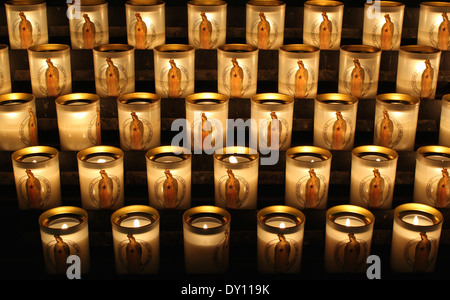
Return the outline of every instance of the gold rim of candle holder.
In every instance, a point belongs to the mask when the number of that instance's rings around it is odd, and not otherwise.
[[[28,48],[28,51],[35,53],[49,52],[66,51],[70,51],[70,46],[65,44],[54,44],[49,43],[45,44],[42,44],[34,45]]]
[[[207,103],[214,105],[227,103],[229,101],[229,97],[225,95],[219,93],[209,92],[200,92],[202,93],[197,93],[191,94],[185,97],[186,104],[187,103],[188,103],[196,105],[202,105],[202,102],[213,102],[213,104],[211,103]]]
[[[17,163],[32,169],[38,168],[49,163],[50,160],[59,159],[59,151],[55,148],[48,146],[30,146],[17,150],[12,153],[11,157],[14,163]],[[38,156],[47,157],[48,159],[38,162],[24,162],[23,160],[31,156]]]
[[[342,232],[353,233],[362,233],[367,231],[372,228],[375,220],[375,216],[368,210],[362,207],[354,205],[346,205],[339,205],[329,208],[326,212],[327,223],[333,228]],[[335,223],[336,218],[343,216],[350,216],[355,217],[362,221],[365,225],[357,226],[347,226]]]
[[[189,150],[182,147],[176,146],[161,146],[153,148],[147,151],[145,155],[146,159],[151,162],[167,168],[171,168],[179,166],[186,163],[190,163],[192,156]],[[157,159],[166,156],[170,156],[177,157],[182,159],[181,161],[173,162],[167,162],[157,161]]]
[[[260,93],[254,95],[250,98],[252,103],[260,105],[262,105],[265,107],[272,107],[280,105],[285,106],[289,105],[293,105],[295,101],[293,97],[285,94],[277,93]],[[268,104],[265,102],[276,102],[276,104]]]
[[[381,56],[381,48],[369,45],[343,45],[339,48],[343,51],[350,53],[367,54],[380,54]]]
[[[124,4],[134,6],[154,6],[165,5],[165,2],[161,0],[129,0]]]
[[[159,224],[160,216],[158,211],[152,207],[145,205],[130,205],[117,209],[110,217],[112,225],[118,232],[123,233],[127,233],[138,234],[146,232],[157,226]],[[137,227],[130,227],[122,226],[121,223],[126,219],[132,217],[144,217],[149,219],[150,223],[143,226]]]
[[[72,0],[72,3],[68,3],[69,7],[71,5],[88,6],[92,6],[99,5],[108,4],[106,0]]]
[[[31,94],[27,93],[8,93],[0,95],[0,106],[1,110],[5,109],[6,110],[12,110],[10,111],[16,110],[16,109],[24,104],[28,104],[34,101],[35,101],[35,96]],[[7,105],[14,102],[18,102],[18,105]]]
[[[70,206],[62,206],[50,209],[41,214],[38,220],[39,225],[42,231],[48,234],[56,235],[66,235],[74,233],[80,231],[88,225],[88,215],[87,211],[82,208]],[[74,218],[79,221],[79,224],[69,227],[65,229],[57,228],[52,228],[48,227],[52,221],[65,216]]]
[[[358,98],[355,97],[347,94],[337,93],[324,93],[326,94],[322,94],[316,95],[314,99],[318,102],[324,104],[330,104],[349,105],[353,105],[358,103]]]
[[[397,1],[378,1],[380,0],[374,1],[374,0],[370,3],[371,2],[366,2],[365,5],[367,6],[371,6],[375,4],[379,5],[382,7],[398,7],[405,6],[405,4]]]
[[[9,46],[5,44],[0,44],[0,51],[2,51],[9,50]]]
[[[100,97],[98,95],[90,93],[70,93],[72,94],[68,94],[61,96],[57,97],[55,101],[57,105],[68,106],[73,103],[82,103],[86,104],[86,105],[82,105],[72,106],[75,110],[77,107],[83,108],[87,105],[89,105],[97,103],[100,101]]]
[[[412,95],[399,93],[384,93],[386,94],[381,94],[376,96],[376,101],[385,104],[391,104],[395,105],[400,104],[410,105],[417,106],[420,104],[420,98]]]
[[[444,96],[443,94],[442,101],[449,102],[450,102],[450,94],[445,94]]]
[[[419,4],[428,7],[435,7],[442,8],[446,7],[450,8],[450,2],[436,1],[431,1],[427,2],[423,2]]]
[[[378,162],[374,161],[372,161],[378,163],[376,164],[382,164],[386,162],[398,159],[398,152],[393,149],[381,146],[375,145],[364,145],[366,146],[361,146],[357,147],[352,150],[352,155],[369,162],[373,162],[371,161],[373,160],[368,160],[364,158],[364,156],[371,155],[377,155],[387,159],[388,161],[380,161]]]
[[[421,232],[431,231],[439,228],[442,224],[443,220],[443,216],[441,212],[433,207],[425,204],[417,203],[407,203],[397,206],[394,210],[394,220],[404,228],[414,231]],[[430,219],[434,223],[431,225],[414,225],[407,222],[403,221],[403,217],[410,214],[415,214],[419,215],[424,216]]]
[[[266,207],[258,211],[257,216],[257,221],[261,228],[268,232],[273,233],[290,234],[299,231],[304,224],[306,219],[305,215],[299,210],[293,207],[282,205],[275,205]],[[287,227],[283,228],[271,226],[266,224],[267,221],[275,217],[285,217],[293,221],[295,225],[291,227]]]
[[[285,2],[284,1],[268,0],[250,0],[246,2],[246,5],[255,6],[284,6],[285,4]]]
[[[428,165],[435,165],[440,168],[445,167],[450,167],[450,147],[443,146],[439,145],[431,145],[427,146],[423,146],[417,149],[417,159]],[[432,156],[433,155],[442,156],[448,159],[447,161],[440,161],[428,158],[428,156]]]
[[[160,103],[161,98],[162,97],[158,95],[153,93],[143,92],[133,92],[131,93],[123,94],[118,97],[117,96],[117,101],[118,105],[128,105],[137,106]],[[137,104],[133,102],[148,102],[145,104]]]
[[[297,157],[306,156],[312,156],[320,158],[320,160],[316,161],[314,161],[314,164],[326,163],[328,161],[332,159],[332,153],[329,151],[323,148],[315,146],[295,146],[297,147],[292,147],[287,150],[286,153],[286,158],[289,159],[297,164],[310,164],[310,162],[300,161],[301,160],[296,160]]]
[[[321,7],[332,7],[343,6],[344,4],[343,2],[330,0],[309,0],[304,3],[304,5],[307,5]]]
[[[39,5],[46,4],[46,1],[42,0],[31,0],[21,1],[15,0],[12,0],[5,2],[5,5],[16,6],[22,6]]]
[[[288,45],[283,45],[278,49],[280,50],[289,53],[312,53],[319,52],[320,50],[320,48],[312,45],[306,44],[286,44]]]
[[[188,5],[199,6],[218,6],[227,5],[227,2],[219,0],[192,0],[187,3]]]
[[[437,48],[431,46],[425,45],[403,45],[405,46],[400,46],[399,51],[408,54],[436,54],[441,52],[441,50]]]
[[[107,164],[114,163],[123,157],[124,154],[122,150],[116,147],[110,146],[93,146],[82,150],[77,153],[77,159],[82,162],[91,165],[95,165],[95,166],[99,165],[103,166]],[[108,156],[114,158],[114,160],[106,163],[99,164],[95,162],[91,162],[87,161],[89,158],[97,156]]]
[[[218,46],[218,50],[225,51],[223,52],[228,52],[232,53],[233,52],[245,52],[243,53],[250,52],[256,52],[259,50],[256,46],[248,44],[238,43],[229,43],[231,44],[226,44]]]
[[[164,44],[154,47],[154,49],[156,51],[165,53],[178,52],[191,52],[195,51],[195,48],[193,46],[185,44]]]
[[[226,147],[216,150],[213,155],[214,159],[219,162],[223,164],[229,165],[230,164],[235,166],[236,168],[245,167],[248,165],[258,161],[259,157],[259,153],[255,150],[248,147],[238,146],[229,146],[231,147]],[[222,161],[227,158],[232,156],[237,156],[244,157],[250,160],[237,163],[226,162]]]
[[[100,53],[117,52],[123,53],[126,52],[132,52],[135,48],[132,46],[127,44],[123,44],[118,43],[114,44],[104,44],[96,46],[93,48],[94,52]]]
[[[215,206],[203,205],[205,206],[199,206],[193,207],[185,211],[182,216],[183,222],[191,232],[202,234],[202,235],[215,234],[223,231],[225,227],[230,226],[231,217],[230,213],[226,210],[222,208]],[[213,217],[223,223],[219,226],[205,229],[198,227],[192,225],[192,222],[198,218],[203,217],[207,217],[209,216]]]

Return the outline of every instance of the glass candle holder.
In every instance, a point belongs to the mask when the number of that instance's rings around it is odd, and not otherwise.
[[[61,150],[66,151],[79,151],[92,146],[101,145],[101,129],[100,106],[100,99],[96,94],[84,93],[74,93],[58,97],[55,102],[56,104],[57,119],[60,143]]]
[[[411,95],[396,93],[389,93],[376,96],[375,114],[374,121],[374,144],[394,149],[398,151],[413,151],[414,149],[420,102],[420,98]]]
[[[340,47],[339,79],[338,90],[339,93],[348,94],[356,97],[359,99],[372,99],[376,97],[378,88],[379,75],[381,56],[381,50],[375,47],[366,45],[345,45]]]
[[[450,148],[443,146],[424,146],[417,149],[414,185],[414,194],[413,198],[415,203],[422,203],[434,207],[442,208],[449,207],[450,203],[450,189],[448,181],[450,166]]]
[[[309,146],[298,146],[287,149],[286,154],[285,195],[285,205],[300,209],[325,209],[327,205],[329,185],[330,183],[330,174],[332,155],[330,151],[319,147]]]
[[[226,40],[227,14],[227,4],[225,1],[207,0],[192,0],[187,3],[188,15],[188,35],[189,45],[193,46],[198,49],[215,49],[219,46],[225,44]]]
[[[363,44],[377,47],[384,51],[395,50],[399,49],[401,42],[403,22],[405,6],[403,3],[394,1],[373,1],[371,2],[367,1],[364,6],[363,37]]]
[[[59,158],[59,152],[55,148],[44,146],[33,146],[20,149],[12,153],[12,163],[19,209],[23,210],[34,209],[47,209],[59,206],[61,202],[60,177]]]
[[[117,97],[120,95],[135,92],[135,51],[133,46],[122,44],[105,44],[103,45],[97,46],[93,49],[94,67],[96,93],[100,98]]]
[[[440,124],[439,131],[439,145],[450,147],[450,94],[447,94],[442,97],[441,106]]]
[[[232,98],[249,98],[256,93],[257,89],[258,65],[258,55],[259,51],[257,47],[247,44],[226,44],[218,47],[217,56],[217,66],[218,92],[222,94],[227,95]]]
[[[158,211],[151,207],[143,205],[131,205],[116,210],[111,216],[112,232],[114,247],[114,254],[116,270],[116,274],[156,274],[159,270],[159,264],[160,248],[159,244],[160,228],[160,217]]]
[[[349,150],[353,148],[355,132],[358,99],[351,95],[335,93],[328,93],[315,96],[314,123],[314,146],[316,146],[332,150]]]
[[[398,157],[398,153],[394,150],[385,147],[373,145],[355,147],[352,151],[351,177],[350,190],[350,204],[367,208],[388,209],[392,208],[393,195],[395,184],[396,173]]]
[[[314,98],[317,94],[319,72],[320,52],[319,48],[311,45],[299,44],[290,44],[288,45],[284,45],[279,48],[278,81],[278,92],[289,95],[297,99],[308,98]]]
[[[420,3],[417,38],[417,43],[420,45],[425,45],[434,47],[444,51],[450,49],[449,16],[450,18],[450,2],[445,2],[434,1],[432,2],[424,2]]]
[[[185,211],[182,218],[183,222],[184,254],[185,268],[186,273],[191,274],[209,273],[210,274],[227,272],[229,263],[229,250],[230,228],[231,216],[225,209],[214,206],[196,206]]]
[[[127,38],[128,44],[138,49],[151,49],[158,45],[165,44],[166,39],[165,20],[165,2],[160,0],[130,0],[125,3],[127,30]]]
[[[70,256],[76,256],[79,258],[81,275],[89,272],[90,266],[89,240],[88,217],[87,211],[81,208],[69,206],[61,206],[47,210],[41,214],[38,220],[40,229],[40,233],[43,251],[46,273],[53,274],[57,274],[66,275],[70,266]]]
[[[203,150],[206,153],[211,154],[216,150],[221,148],[225,145],[226,140],[229,98],[224,95],[216,93],[196,93],[188,96],[185,99],[187,131],[191,141],[191,149],[196,153],[202,153]]]
[[[284,34],[285,12],[286,5],[284,1],[273,1],[251,0],[246,2],[246,43],[254,46],[260,49],[277,49],[284,44]]]
[[[259,158],[258,152],[246,147],[227,147],[217,150],[214,154],[214,174],[215,196],[215,205],[221,207],[231,209],[256,209],[257,205],[258,176]]]
[[[9,53],[9,49],[8,45],[2,44],[0,44],[0,94],[11,93],[12,89],[11,82],[11,74],[10,70]]]
[[[0,150],[5,151],[14,151],[25,147],[38,145],[38,127],[36,115],[35,97],[31,94],[25,93],[9,93],[7,94],[0,95],[0,119],[2,120],[0,123]]]
[[[314,0],[304,2],[303,36],[303,44],[313,45],[320,48],[322,50],[338,50],[341,42],[342,25],[343,17],[344,5],[341,1]]]
[[[327,210],[326,215],[325,244],[325,254],[324,263],[326,272],[333,273],[357,273],[364,272],[367,266],[366,261],[370,253],[375,217],[370,211],[362,207],[351,205],[338,205]]]
[[[146,159],[149,202],[150,206],[159,209],[187,209],[191,207],[191,175],[192,155],[184,148],[172,146],[161,146],[149,150],[145,155]]]
[[[258,211],[257,218],[257,249],[258,271],[262,273],[298,273],[301,268],[301,263],[305,221],[305,215],[299,210],[292,207],[281,205],[272,206],[266,207]]]
[[[77,153],[77,157],[82,207],[88,210],[111,209],[116,209],[123,206],[124,200],[124,188],[125,184],[124,179],[123,154],[122,150],[118,148],[110,146],[94,146],[82,150]]]
[[[97,46],[109,43],[109,31],[108,8],[108,3],[104,0],[75,0],[71,1],[67,1],[68,5],[67,16],[69,20],[70,35],[71,41],[71,49],[92,49]]]
[[[401,46],[399,50],[398,61],[396,87],[396,92],[408,94],[422,98],[435,99],[436,88],[438,79],[441,51],[438,49],[430,46],[412,45]]]
[[[152,148],[159,146],[161,142],[161,100],[160,96],[152,93],[139,92],[121,95],[117,99],[118,118],[120,138],[120,145],[122,150],[127,151],[147,151]]]
[[[193,46],[181,44],[165,44],[154,47],[154,58],[155,90],[157,94],[164,98],[183,98],[190,94],[194,93],[195,83],[195,49]]]
[[[267,150],[274,150],[285,151],[289,148],[291,144],[293,121],[294,98],[288,95],[275,93],[262,93],[251,96],[251,118],[254,122],[251,127],[251,134],[256,137],[258,148],[262,152],[267,152]]]
[[[28,52],[30,76],[33,94],[38,98],[57,97],[61,95],[67,94],[72,92],[72,83],[70,49],[69,45],[57,44],[40,44],[28,48]]]
[[[36,0],[20,1],[13,0],[9,1],[6,1],[5,6],[8,31],[11,49],[26,49],[34,45],[43,44],[48,43],[47,7],[46,5],[46,1]]]
[[[436,261],[440,238],[443,220],[442,214],[436,209],[427,205],[415,203],[408,203],[397,206],[394,212],[394,218],[392,239],[391,246],[391,267],[393,271],[402,273],[417,272],[430,272],[434,271]]]

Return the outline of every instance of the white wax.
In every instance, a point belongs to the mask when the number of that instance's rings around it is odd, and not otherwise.
[[[127,35],[128,43],[138,49],[151,49],[154,47],[165,43],[166,39],[165,34],[165,5],[144,6],[132,5],[125,3],[126,13]],[[137,20],[136,13],[140,13],[139,14],[146,26],[147,30],[147,34],[144,42],[136,43],[136,27]]]
[[[213,108],[209,108],[202,111],[201,105],[196,105],[195,110],[191,105],[187,104],[186,109],[187,136],[191,138],[191,148],[196,153],[203,150],[207,153],[211,153],[225,145],[226,139],[227,122],[228,112],[228,107],[220,105],[216,110]],[[203,118],[202,120],[203,113],[206,118],[206,123],[203,127]],[[205,138],[203,135],[204,132],[210,132]],[[209,106],[207,102],[202,102],[202,104]]]
[[[303,44],[313,45],[322,49],[326,49],[335,50],[339,49],[341,41],[342,22],[343,12],[343,4],[336,10],[331,11],[326,7],[320,7],[317,9],[312,10],[310,6],[305,5],[303,25]],[[320,44],[320,25],[323,20],[322,11],[326,13],[328,18],[331,22],[332,29],[330,38],[329,39],[330,43],[328,48],[322,48]]]
[[[266,6],[251,5],[247,4],[246,9],[246,43],[253,45],[262,49],[277,49],[283,45],[284,41],[285,6],[284,2],[283,4],[270,7],[270,5]],[[259,28],[258,26],[261,20],[260,13],[263,13],[270,27],[267,43],[262,43],[259,39]]]
[[[32,109],[34,116],[35,112],[34,104],[31,104],[23,109],[15,111],[1,111],[1,105],[0,108],[0,117],[2,121],[0,124],[0,149],[4,151],[14,151],[31,145],[30,131],[29,129],[30,115],[27,108]],[[37,133],[37,126],[36,128],[36,135]]]
[[[33,29],[32,32],[32,41],[31,45],[42,44],[48,43],[48,33],[47,14],[47,10],[44,2],[44,8],[40,5],[35,9],[29,8],[24,12],[26,19],[30,22]],[[19,14],[21,12],[20,4],[19,6],[11,5],[5,5],[6,11],[7,11],[6,16],[11,49],[26,49],[26,46],[22,44],[20,36],[20,29],[19,25],[21,21],[21,18]]]
[[[72,9],[70,4],[67,11],[67,15],[69,19],[69,23],[71,43],[71,49],[86,49],[83,31],[83,26],[85,23],[84,15],[86,14],[95,26],[95,33],[93,42],[93,46],[95,46],[109,43],[108,11],[108,5],[88,6],[82,6],[78,5]]]
[[[395,8],[389,7],[387,8],[375,5],[365,5],[363,28],[363,45],[371,45],[379,48],[383,50],[398,50],[401,43],[402,30],[404,11],[404,6]],[[382,30],[383,26],[386,22],[385,15],[389,15],[390,20],[393,25],[393,30],[392,35],[390,38],[390,43],[386,42],[382,48]]]
[[[199,49],[215,49],[219,46],[225,44],[226,40],[227,16],[227,5],[215,6],[200,6],[188,4],[188,38],[189,44]],[[211,22],[212,32],[208,42],[201,42],[201,32],[200,25],[202,21],[201,13],[205,14],[207,20]]]
[[[258,57],[258,51],[247,52],[243,51],[243,52],[224,51],[219,49],[217,56],[217,88],[219,93],[235,98],[249,98],[257,93]],[[233,66],[232,59],[236,59],[237,63],[242,70],[243,74],[242,82],[240,92],[240,96],[236,94],[232,95],[231,80],[231,73]]]

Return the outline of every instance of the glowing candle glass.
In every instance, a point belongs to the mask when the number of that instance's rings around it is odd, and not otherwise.
[[[191,45],[198,49],[215,49],[219,46],[225,44],[226,40],[227,12],[227,4],[225,1],[205,0],[195,0],[187,2],[188,16],[188,33],[189,45]]]
[[[439,129],[439,145],[450,147],[450,94],[447,94],[442,97],[441,106],[440,126]]]
[[[442,214],[436,209],[427,205],[414,203],[407,203],[395,207],[392,239],[391,246],[391,267],[393,271],[402,273],[417,272],[430,272],[434,271],[436,261],[440,238],[443,220]]]
[[[185,98],[186,116],[186,125],[188,137],[190,137],[191,143],[191,148],[196,153],[202,153],[202,151],[211,154],[216,150],[223,147],[226,143],[226,139],[228,112],[229,98],[224,95],[216,93],[197,93],[189,95]]]
[[[420,99],[417,97],[404,94],[394,93],[389,93],[376,96],[376,101],[374,123],[374,144],[394,149],[398,151],[413,151],[414,149],[418,118]]]
[[[38,98],[55,97],[62,95],[67,94],[72,92],[72,80],[71,69],[70,48],[68,45],[58,44],[40,44],[28,48],[28,52],[30,76],[33,94]]]
[[[11,74],[10,70],[9,53],[9,49],[8,45],[2,44],[0,44],[0,94],[11,93],[12,89],[11,82]]]
[[[68,3],[67,18],[68,16],[69,22],[71,45],[71,49],[92,49],[96,46],[109,43],[108,3],[104,0],[73,0],[72,3]]]
[[[82,208],[67,206],[61,206],[47,210],[40,215],[39,220],[40,234],[42,243],[45,267],[48,274],[59,274],[66,275],[67,269],[73,262],[68,257],[74,255],[78,257],[80,262],[80,270],[81,274],[85,274],[89,272],[90,266],[89,240],[88,217],[87,211]]]
[[[251,97],[251,118],[254,122],[251,127],[251,135],[257,137],[258,148],[262,152],[267,152],[267,150],[277,150],[284,151],[288,149],[291,144],[293,121],[294,98],[288,95],[273,93],[263,93],[261,94],[257,94]]]
[[[450,185],[449,181],[450,159],[450,148],[443,146],[424,146],[417,149],[414,185],[414,193],[413,202],[426,204],[433,207],[445,208],[450,206]]]
[[[300,210],[288,206],[278,205],[266,207],[258,211],[257,218],[257,249],[258,271],[262,273],[296,273],[300,271],[301,265],[305,220],[304,214]]]
[[[397,93],[401,93],[408,94],[422,98],[434,99],[437,85],[441,53],[439,49],[430,46],[412,45],[401,46],[399,50],[397,71],[396,90]]]
[[[324,262],[326,272],[333,273],[357,273],[364,272],[366,268],[366,260],[370,253],[375,217],[369,210],[358,206],[350,205],[338,205],[327,210],[326,215],[325,246],[325,255]]]
[[[122,150],[118,148],[110,146],[95,146],[80,150],[77,154],[81,199],[82,207],[88,210],[111,209],[116,209],[123,206],[124,200],[124,188],[125,184],[124,179],[123,154]]]
[[[61,205],[60,173],[59,162],[59,152],[55,148],[44,146],[33,146],[20,149],[16,151],[12,154],[12,163],[19,208],[20,210],[35,209],[48,209]]]
[[[132,205],[118,209],[111,215],[112,233],[114,245],[114,252],[116,271],[119,274],[156,274],[159,270],[159,264],[160,248],[159,244],[160,226],[160,217],[158,211],[151,207],[143,205]]]
[[[151,49],[158,45],[164,44],[166,39],[165,20],[165,2],[160,0],[130,0],[125,3],[127,28],[127,36],[128,44],[133,46],[137,49]]]
[[[224,44],[226,45],[219,46],[217,52],[217,70],[218,92],[222,94],[227,95],[232,98],[248,98],[255,94],[257,90],[258,64],[258,55],[259,51],[257,47],[247,44]]]
[[[349,150],[353,148],[355,132],[358,99],[352,95],[333,93],[321,94],[315,97],[314,122],[314,145],[322,148],[334,150]]]
[[[304,2],[303,36],[303,43],[316,46],[323,50],[338,50],[341,42],[342,25],[343,17],[344,5],[341,1],[315,0],[314,0]]]
[[[117,97],[123,94],[135,92],[135,50],[133,46],[122,44],[103,44],[105,45],[96,46],[93,50],[94,68],[96,93],[100,98]]]
[[[330,174],[332,155],[330,151],[322,148],[311,146],[299,146],[290,148],[286,152],[285,196],[285,204],[298,209],[325,209],[327,205],[328,193],[330,181]]]
[[[199,206],[187,209],[183,215],[184,260],[186,273],[191,274],[207,273],[211,274],[218,273],[223,273],[228,270],[229,260],[229,250],[230,228],[231,216],[225,209],[214,206]]]
[[[369,145],[355,148],[352,151],[351,179],[350,190],[350,204],[367,208],[388,209],[392,208],[393,195],[395,183],[398,155],[396,151],[386,147]]]
[[[424,2],[420,3],[417,38],[417,43],[420,45],[425,45],[437,48],[443,51],[450,50],[450,35],[449,31],[450,3],[446,2],[432,1],[434,2]]]
[[[379,75],[381,56],[381,50],[375,47],[366,45],[346,45],[340,47],[339,81],[338,88],[339,93],[348,94],[356,97],[359,99],[373,99],[377,94]]]
[[[84,93],[75,93],[58,97],[55,102],[56,104],[57,119],[60,142],[60,146],[63,151],[79,151],[86,148],[97,145],[101,145],[101,129],[100,106],[100,99],[96,94]]]
[[[405,4],[394,1],[375,1],[369,2],[369,1],[365,3],[364,10],[363,33],[363,44],[377,47],[384,51],[395,50],[399,49],[401,42],[403,22],[405,8]]]
[[[181,44],[165,44],[157,46],[153,49],[154,59],[154,68],[155,88],[156,94],[160,95],[163,98],[183,98],[190,94],[194,93],[195,83],[195,49],[193,46]]]
[[[131,93],[122,95],[117,98],[118,118],[121,148],[125,151],[135,150],[136,151],[146,151],[160,145],[161,139],[161,105],[160,96],[152,93],[138,92],[140,93]]]
[[[256,209],[257,205],[258,176],[259,158],[259,153],[249,148],[243,147],[228,147],[217,150],[214,154],[214,174],[215,196],[215,205],[221,207],[231,209]]]
[[[320,52],[319,48],[311,45],[299,44],[290,44],[288,45],[284,45],[279,48],[278,79],[278,92],[292,96],[298,99],[307,98],[314,98],[317,94],[319,72]]]
[[[0,119],[2,120],[0,123],[0,150],[5,151],[14,151],[29,146],[38,146],[38,134],[35,101],[35,97],[31,94],[23,93],[9,93],[7,94],[0,95]]]
[[[31,46],[35,45],[48,43],[47,7],[46,5],[46,1],[36,0],[20,1],[12,0],[5,3],[7,26],[8,24],[8,31],[11,49],[26,49]]]
[[[191,175],[192,155],[184,148],[172,146],[161,146],[149,150],[145,155],[146,159],[149,202],[150,206],[159,209],[187,209],[191,207]]]
[[[246,43],[262,49],[277,49],[284,44],[284,34],[285,12],[286,4],[282,1],[273,1],[251,0],[246,3]]]

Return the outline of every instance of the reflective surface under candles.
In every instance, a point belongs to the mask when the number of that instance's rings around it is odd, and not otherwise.
[[[445,208],[450,206],[450,184],[449,180],[450,160],[450,148],[443,146],[424,146],[417,149],[414,183],[414,189],[413,202],[421,203],[440,208]]]
[[[370,253],[375,216],[368,210],[359,206],[349,205],[338,205],[327,210],[326,215],[325,250],[324,262],[326,271],[332,273],[345,272],[352,273],[365,271],[367,265],[366,260]]]
[[[259,159],[259,153],[249,148],[243,147],[227,147],[222,149],[218,149],[214,154],[214,174],[215,196],[215,205],[220,207],[232,209],[255,209],[257,205],[258,179]]]
[[[442,97],[441,106],[440,124],[439,131],[439,145],[450,147],[450,94],[447,94]]]
[[[434,47],[444,51],[450,49],[450,33],[449,31],[450,3],[442,1],[433,1],[431,2],[424,2],[420,3],[419,17],[418,24],[417,43],[420,45],[426,45]]]
[[[160,209],[187,209],[191,207],[191,172],[192,156],[188,150],[184,148],[172,146],[161,146],[151,149],[146,153],[147,179],[149,200],[150,206]]]
[[[301,267],[305,217],[302,212],[294,208],[287,206],[278,205],[266,207],[258,211],[257,218],[257,251],[258,271],[264,273],[295,273],[300,271]]]
[[[214,206],[197,206],[185,211],[183,215],[184,260],[186,273],[190,274],[211,273],[209,274],[227,272],[229,263],[230,229],[231,216],[225,209]]]
[[[111,215],[112,233],[114,244],[114,252],[116,271],[119,274],[150,274],[159,272],[159,264],[160,248],[159,244],[160,224],[159,214],[157,210],[151,207],[143,205],[132,205],[118,209]]]
[[[0,150],[7,151],[14,151],[27,146],[38,146],[38,135],[35,98],[32,94],[24,93],[7,93],[9,94],[0,95],[0,119],[2,120],[0,123]]]
[[[11,82],[10,61],[9,54],[9,46],[4,44],[0,44],[0,94],[11,93],[12,89]]]
[[[116,209],[123,206],[124,200],[124,185],[123,150],[110,146],[94,146],[82,150],[77,153],[78,168],[82,207],[87,210],[110,209]]]
[[[33,146],[31,147],[26,147],[16,151],[12,155],[12,163],[16,190],[19,209],[23,210],[32,209],[48,209],[61,205],[61,190],[60,177],[59,154],[58,150],[52,147],[44,146]]]
[[[441,212],[427,205],[415,203],[408,203],[397,206],[394,212],[394,218],[391,248],[391,258],[390,256],[391,267],[394,272],[432,272],[435,267],[442,227],[443,219]]]
[[[66,274],[71,263],[69,256],[75,255],[79,258],[81,275],[89,272],[90,268],[89,236],[88,221],[88,215],[87,211],[81,208],[68,206],[60,206],[46,211],[41,214],[38,221],[39,225],[46,271],[50,274]]]
[[[125,3],[127,30],[127,36],[128,44],[133,46],[137,49],[151,49],[154,47],[165,43],[166,38],[165,19],[165,2],[160,0],[149,1],[141,0],[130,0]]]
[[[67,16],[69,21],[71,44],[72,49],[92,49],[97,46],[109,43],[109,31],[108,8],[108,3],[104,0],[76,0],[73,4],[68,1],[67,7],[68,5]]]
[[[58,127],[60,142],[60,146],[63,151],[79,151],[85,148],[101,144],[101,129],[100,106],[100,99],[97,95],[88,93],[75,93],[58,97],[55,102],[57,115]]]

